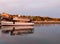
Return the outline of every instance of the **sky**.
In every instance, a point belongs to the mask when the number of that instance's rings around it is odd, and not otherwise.
[[[16,14],[25,15],[38,16],[42,16],[55,17],[59,17],[60,19],[60,0],[0,0],[0,13],[5,12],[11,14]]]

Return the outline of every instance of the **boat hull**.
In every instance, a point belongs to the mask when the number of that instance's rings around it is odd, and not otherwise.
[[[16,23],[11,22],[1,21],[1,25],[4,26],[33,26],[34,24],[35,23],[31,23],[21,22],[14,22]]]

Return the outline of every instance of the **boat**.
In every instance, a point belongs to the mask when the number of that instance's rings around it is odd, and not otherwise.
[[[1,25],[4,26],[33,26],[34,24],[35,23],[23,22],[17,22],[5,21],[1,21]]]
[[[1,21],[1,25],[4,26],[30,26],[35,24],[31,22],[31,19],[25,18],[18,18],[21,16],[17,17],[14,17],[8,20],[5,18],[2,20]]]

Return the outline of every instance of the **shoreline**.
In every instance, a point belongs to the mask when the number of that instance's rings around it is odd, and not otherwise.
[[[33,23],[38,24],[60,24],[60,21],[33,21]]]

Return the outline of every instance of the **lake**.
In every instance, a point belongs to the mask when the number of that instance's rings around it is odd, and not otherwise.
[[[0,29],[0,44],[60,44],[60,24],[40,24],[42,25],[37,25],[32,28],[26,29],[23,27],[25,26],[1,26]],[[24,29],[20,29],[20,27],[24,28]],[[26,25],[26,27],[27,27],[27,26]]]

